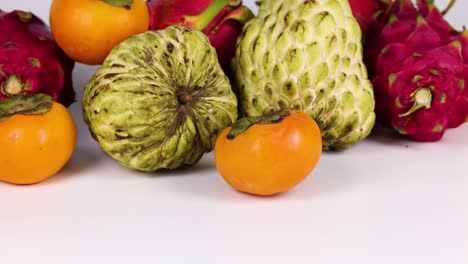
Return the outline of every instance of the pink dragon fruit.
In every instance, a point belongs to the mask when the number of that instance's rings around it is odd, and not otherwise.
[[[377,117],[380,122],[417,141],[436,141],[441,139],[447,128],[456,128],[468,120],[468,43],[468,31],[458,32],[447,22],[431,0],[418,0],[416,6],[409,0],[396,0],[390,8],[391,12],[388,20],[378,35],[367,39],[365,50],[366,62],[375,91]]]
[[[8,98],[18,95],[30,95],[40,93],[44,93],[54,97],[52,98],[67,107],[75,101],[75,92],[72,85],[72,71],[74,67],[74,61],[67,57],[57,45],[54,40],[47,25],[40,19],[30,12],[26,12],[17,10],[7,13],[0,10],[0,101],[4,101]]]
[[[379,29],[378,27],[380,24],[377,18],[385,14],[383,14],[388,8],[391,4],[392,0],[349,0],[350,5],[354,16],[358,22],[361,28],[362,33],[365,39],[367,35],[372,34]]]
[[[151,0],[147,2],[149,8],[151,20],[150,25],[150,29],[154,30],[163,29],[171,25],[182,25],[188,28],[199,30],[207,35],[211,44],[217,51],[220,63],[226,73],[229,73],[230,63],[234,55],[237,38],[245,22],[246,22],[254,16],[250,9],[242,4],[242,0]]]

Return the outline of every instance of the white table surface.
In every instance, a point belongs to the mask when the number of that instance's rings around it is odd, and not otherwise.
[[[255,197],[233,191],[221,178],[215,169],[212,154],[207,154],[194,168],[168,173],[145,174],[128,170],[106,156],[91,138],[82,120],[80,102],[70,108],[79,127],[78,143],[72,159],[60,173],[41,184],[21,187],[0,183],[0,264],[33,263],[228,263],[283,263],[436,264],[468,264],[468,125],[447,132],[442,141],[435,143],[416,143],[377,133],[343,153],[324,153],[317,167],[306,181],[289,193],[268,198]],[[0,0],[0,8],[6,11],[20,9],[32,11],[47,21],[50,0]],[[77,64],[74,73],[74,83],[80,100],[84,86],[96,68]],[[464,15],[468,10],[468,1],[459,1],[448,18],[458,28],[468,21]],[[443,7],[449,1],[435,1]],[[254,1],[245,1],[250,7]]]

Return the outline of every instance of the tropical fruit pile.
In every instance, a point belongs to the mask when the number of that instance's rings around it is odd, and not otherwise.
[[[163,169],[172,170],[196,164],[206,152],[214,151],[216,168],[227,183],[239,191],[261,195],[271,195],[289,190],[304,180],[319,162],[322,151],[345,151],[371,134],[376,122],[418,141],[438,141],[447,128],[455,128],[468,120],[468,89],[464,89],[468,76],[468,33],[455,30],[445,20],[442,13],[432,1],[386,0],[349,1],[345,0],[262,0],[256,15],[239,0],[151,0],[98,1],[92,2],[52,0],[50,16],[50,29],[34,15],[25,11],[0,12],[0,27],[5,34],[0,37],[0,106],[5,120],[18,115],[44,115],[51,107],[38,111],[41,105],[50,105],[50,99],[68,106],[74,97],[70,74],[75,62],[100,65],[83,90],[82,111],[91,134],[105,153],[129,169],[151,172]],[[48,93],[47,100],[35,97]],[[101,21],[103,14],[108,14],[105,22]]]

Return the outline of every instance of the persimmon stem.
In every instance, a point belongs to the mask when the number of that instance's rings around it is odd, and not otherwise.
[[[227,136],[227,139],[232,140],[236,137],[243,133],[250,127],[256,124],[269,124],[278,123],[282,121],[286,116],[290,115],[290,110],[280,110],[276,111],[260,116],[251,116],[242,118],[237,121],[233,124],[231,129]]]
[[[40,93],[41,94],[27,95],[17,95],[0,102],[0,122],[16,114],[43,114],[47,112],[51,109],[53,101],[52,97],[46,94]]]
[[[100,0],[103,2],[110,5],[118,7],[123,7],[127,9],[130,9],[131,5],[133,4],[134,0]]]

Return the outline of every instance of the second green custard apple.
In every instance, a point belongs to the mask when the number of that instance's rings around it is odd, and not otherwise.
[[[374,101],[373,91],[363,60],[360,28],[351,11],[348,0],[265,0],[260,2],[258,16],[246,24],[238,40],[236,54],[233,60],[234,86],[239,98],[241,115],[248,116],[260,115],[271,111],[285,108],[303,110],[316,120],[322,132],[324,149],[344,149],[368,136],[375,124]]]

